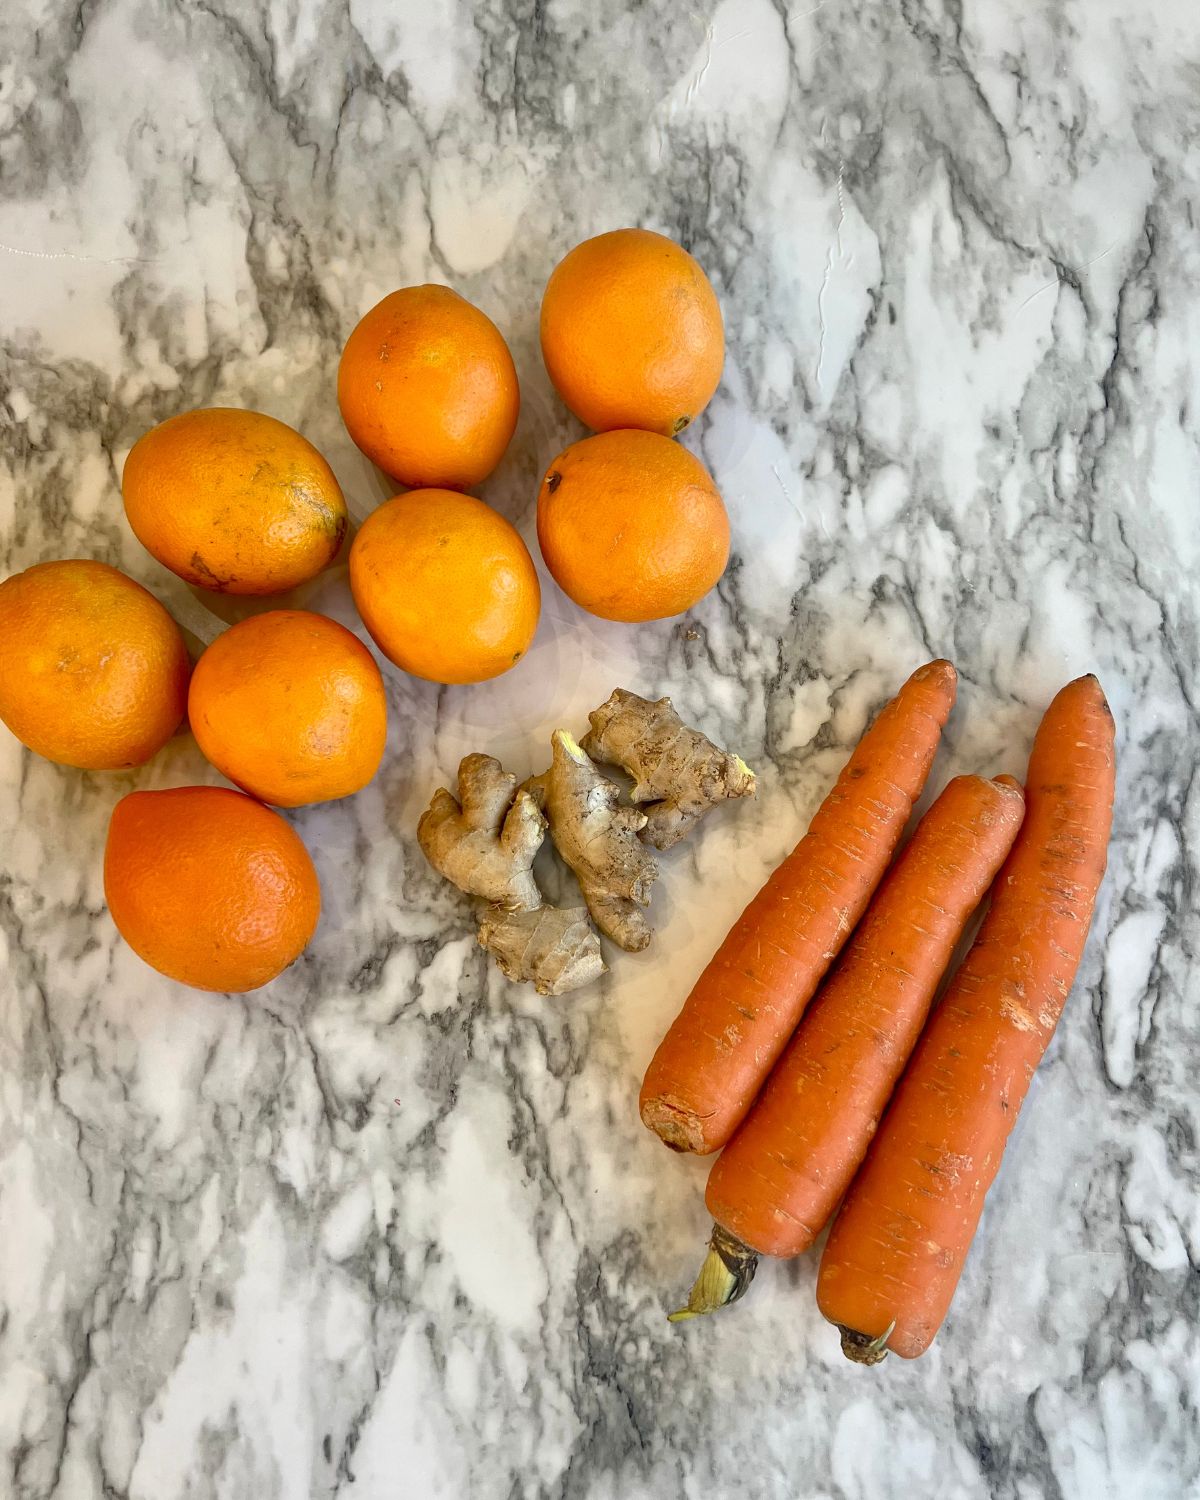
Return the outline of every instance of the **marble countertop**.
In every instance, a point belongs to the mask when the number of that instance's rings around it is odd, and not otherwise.
[[[314,946],[281,981],[245,1001],[192,993],[157,977],[117,940],[102,903],[101,852],[110,807],[129,788],[218,779],[183,735],[138,777],[70,773],[0,740],[0,1225],[0,1493],[16,1500],[544,1497],[548,1500],[966,1497],[1174,1500],[1200,1494],[1200,1106],[1197,991],[1200,244],[1197,238],[1200,23],[1179,0],[707,1],[693,5],[354,0],[40,0],[0,19],[0,511],[3,572],[65,554],[104,557],[151,586],[202,642],[240,607],[193,595],[134,542],[118,500],[124,453],[156,419],[199,404],[252,405],[297,425],[330,456],[358,520],[388,491],[341,430],[333,393],[338,348],[361,311],[397,284],[441,279],[483,306],[510,339],[524,388],[519,436],[483,494],[529,535],[541,467],[579,431],[552,394],[536,351],[537,300],[552,264],[587,234],[637,222],[680,238],[709,270],[726,312],[729,357],[720,393],[688,441],[714,471],[733,516],[734,562],[718,590],[684,620],[631,628],[585,618],[548,583],[536,646],[511,675],[476,689],[436,689],[388,668],[391,746],[376,783],[353,800],[297,814],[326,893]],[[936,772],[1021,770],[1041,708],[1068,677],[1096,669],[1119,722],[1119,790],[1109,871],[1076,990],[1018,1127],[946,1329],[924,1360],[852,1369],[814,1307],[815,1258],[765,1266],[742,1306],[699,1325],[667,1325],[704,1246],[703,1163],[672,1158],[636,1121],[635,1090],[654,1045],[728,923],[799,834],[868,716],[915,664],[938,653],[959,665],[960,701]],[[463,903],[425,867],[411,830],[431,791],[473,747],[533,770],[555,724],[578,728],[614,684],[663,693],[760,771],[758,802],[725,810],[670,858],[653,906],[658,940],[584,995],[551,1002],[509,986],[483,962]],[[296,597],[353,624],[342,565]]]

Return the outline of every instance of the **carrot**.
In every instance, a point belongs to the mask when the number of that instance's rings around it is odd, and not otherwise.
[[[791,1258],[812,1246],[862,1162],[892,1090],[925,1022],[938,985],[966,925],[1012,846],[1024,813],[1023,793],[1010,776],[992,782],[966,775],[952,780],[934,803],[880,887],[832,975],[821,988],[745,1121],[712,1168],[705,1196],[716,1236],[685,1309],[671,1315],[674,1321],[716,1310],[741,1297],[753,1276],[759,1254]]]
[[[1036,735],[1027,776],[1025,822],[999,879],[981,931],[925,1031],[860,1172],[835,1219],[819,1268],[817,1296],[822,1314],[841,1327],[844,1352],[858,1362],[875,1363],[889,1349],[908,1359],[925,1352],[947,1314],[983,1205],[1030,1080],[1051,1038],[1076,973],[1105,865],[1114,791],[1114,732],[1111,714],[1097,679],[1089,675],[1072,682],[1053,700]]]
[[[956,675],[951,663],[940,659],[917,669],[864,735],[800,843],[751,902],[701,976],[650,1063],[639,1098],[642,1121],[674,1149],[705,1154],[724,1146],[741,1122],[829,966],[858,922],[889,862],[916,799],[920,796],[955,697]]]
[[[1025,812],[1022,792],[1009,786],[966,775],[952,780],[921,822],[912,839],[881,886],[839,964],[815,1000],[745,1122],[715,1164],[709,1178],[705,1202],[716,1220],[760,1253],[789,1258],[809,1248],[836,1207],[861,1162],[895,1084],[927,1018],[936,988],[966,925],[1010,850]]]

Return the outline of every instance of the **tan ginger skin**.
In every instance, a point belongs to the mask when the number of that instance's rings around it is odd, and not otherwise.
[[[646,808],[648,823],[640,836],[659,850],[667,850],[687,836],[705,813],[725,800],[755,794],[756,776],[739,756],[723,751],[702,733],[684,723],[667,697],[652,702],[618,687],[608,700],[589,715],[591,730],[581,741],[582,749],[595,761],[618,765],[634,778],[631,801]]]
[[[459,800],[440,787],[418,825],[418,842],[433,867],[460,889],[487,904],[480,915],[479,940],[511,980],[532,982],[541,994],[562,994],[590,982],[605,971],[596,933],[582,908],[562,909],[545,904],[532,872],[532,862],[544,838],[547,823],[530,794],[492,757],[472,753],[459,764]]]
[[[621,805],[619,788],[601,773],[571,736],[560,728],[552,737],[552,764],[548,771],[524,784],[550,823],[551,836],[560,855],[577,877],[588,909],[600,930],[626,951],[639,951],[648,945],[652,932],[643,910],[649,905],[651,888],[658,875],[657,861],[637,836],[647,823],[647,815],[635,807]]]
[[[605,969],[593,923],[627,952],[643,949],[652,938],[646,911],[659,869],[652,848],[667,849],[685,837],[708,810],[726,800],[754,794],[755,776],[740,758],[724,751],[680,719],[667,697],[653,702],[619,688],[589,717],[591,728],[581,744],[562,728],[552,734],[552,766],[522,785],[491,756],[468,754],[459,766],[458,797],[439,788],[418,824],[418,841],[434,869],[485,906],[479,918],[479,940],[511,979],[531,981],[542,994],[562,994],[591,981]],[[545,904],[531,868],[548,826],[557,851],[578,879],[588,910]],[[623,802],[621,790],[596,767],[595,760],[622,767],[635,780],[630,803]]]

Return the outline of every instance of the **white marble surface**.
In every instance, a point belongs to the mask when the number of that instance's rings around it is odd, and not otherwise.
[[[445,279],[490,312],[513,344],[525,395],[517,441],[483,494],[527,532],[541,466],[577,431],[550,391],[536,351],[537,298],[556,258],[586,234],[638,222],[680,237],[708,268],[726,310],[729,350],[723,388],[690,442],[713,468],[733,515],[735,562],[718,591],[684,621],[634,629],[585,619],[552,588],[531,656],[494,685],[439,691],[389,670],[392,740],[382,775],[354,801],[297,815],[321,872],[327,911],[310,954],[273,987],[244,1002],[190,993],[152,975],[116,938],[102,905],[100,852],[110,806],[128,788],[217,779],[183,736],[138,778],[65,772],[0,739],[0,941],[0,1493],[21,1500],[391,1497],[728,1497],[1185,1497],[1200,1494],[1200,1311],[1197,678],[1200,453],[1199,18],[1179,0],[806,0],[597,6],[581,0],[17,0],[0,15],[0,491],[4,571],[59,555],[99,555],[147,582],[202,640],[221,622],[132,539],[118,501],[119,468],[133,439],[157,418],[202,403],[250,404],[296,424],[331,457],[360,520],[386,489],[344,437],[333,398],[337,350],[359,313],[396,284]],[[849,1368],[813,1305],[814,1258],[766,1267],[743,1306],[703,1325],[667,1326],[703,1245],[703,1165],[670,1157],[635,1121],[635,1088],[655,1042],[728,922],[799,833],[869,712],[919,660],[944,652],[960,666],[961,700],[937,772],[1021,770],[1040,707],[1068,676],[1097,669],[1119,720],[1119,795],[1110,868],[1077,989],[1017,1131],[946,1330],[923,1361]],[[549,1003],[504,984],[473,944],[464,905],[426,869],[411,834],[418,810],[466,749],[487,746],[520,771],[618,683],[675,700],[761,771],[759,802],[720,813],[668,862],[653,908],[660,938],[585,996]],[[350,621],[342,567],[302,596]]]

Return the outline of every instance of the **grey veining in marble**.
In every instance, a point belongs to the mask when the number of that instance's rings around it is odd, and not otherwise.
[[[485,308],[512,342],[525,397],[517,441],[482,493],[530,535],[539,472],[578,431],[552,394],[536,351],[537,299],[554,261],[586,234],[635,222],[678,236],[709,270],[726,310],[729,349],[723,388],[689,441],[713,469],[732,513],[735,560],[721,587],[685,620],[634,629],[584,618],[547,582],[543,625],[528,660],[492,685],[442,691],[389,669],[391,746],[377,781],[352,801],[295,815],[323,880],[326,913],[313,948],[282,980],[246,1001],[190,993],[150,973],[117,939],[103,907],[100,855],[110,806],[128,788],[217,779],[184,735],[138,777],[69,773],[0,740],[0,1494],[22,1500],[542,1497],[553,1500],[704,1498],[1178,1500],[1200,1494],[1200,992],[1197,572],[1200,567],[1200,16],[1181,0],[852,0],[591,4],[579,0],[10,0],[0,17],[0,556],[5,573],[55,555],[101,556],[146,582],[202,642],[241,606],[197,597],[143,553],[124,522],[117,481],[127,448],[153,421],[196,404],[249,404],[296,424],[331,457],[359,521],[388,490],[344,436],[333,399],[338,348],[361,311],[397,284],[442,279]],[[744,1305],[703,1325],[667,1326],[705,1238],[704,1164],[670,1157],[636,1122],[635,1092],[650,1051],[727,924],[798,835],[869,714],[917,662],[935,653],[956,660],[963,689],[938,772],[1021,770],[1040,708],[1067,677],[1096,669],[1119,721],[1119,792],[1110,867],[1076,992],[1019,1124],[946,1330],[925,1360],[850,1369],[814,1307],[814,1257],[764,1268]],[[552,1003],[506,985],[474,945],[465,905],[427,869],[411,836],[418,810],[467,749],[489,747],[520,773],[535,768],[554,724],[576,728],[615,684],[663,693],[760,771],[758,803],[723,810],[669,859],[653,905],[659,939],[589,993]],[[354,625],[343,564],[295,597]]]

